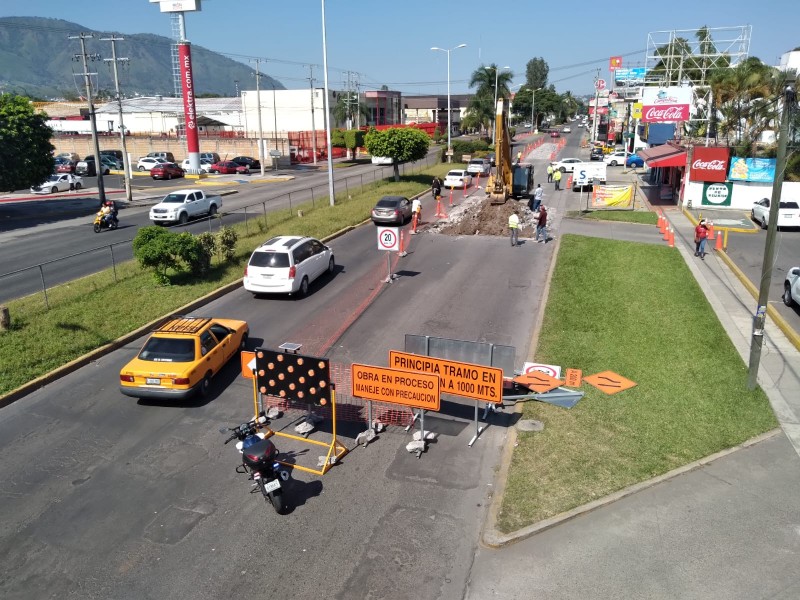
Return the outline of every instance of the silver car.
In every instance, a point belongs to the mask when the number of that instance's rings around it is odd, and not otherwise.
[[[371,218],[374,223],[379,224],[402,224],[411,219],[412,213],[412,204],[407,198],[400,196],[384,196],[378,202],[371,212]]]

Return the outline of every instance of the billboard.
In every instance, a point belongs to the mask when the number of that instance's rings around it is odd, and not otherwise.
[[[770,183],[774,181],[776,165],[776,159],[734,157],[731,160],[728,179],[734,181],[744,181]]]
[[[729,155],[729,148],[725,147],[695,147],[690,168],[690,180],[694,181],[715,182],[724,182],[726,179]]]
[[[180,42],[178,45],[178,51],[180,66],[183,97],[187,150],[190,155],[193,153],[199,153],[199,139],[196,118],[196,114],[190,44],[187,42]]]
[[[688,87],[674,86],[670,87],[642,87],[643,122],[666,122],[685,121],[689,119],[692,96],[692,90]]]
[[[644,67],[636,67],[634,68],[617,68],[614,73],[615,85],[630,86],[641,85],[644,83],[647,69]]]
[[[701,205],[708,206],[731,206],[733,186],[731,182],[725,183],[705,183],[703,187]]]

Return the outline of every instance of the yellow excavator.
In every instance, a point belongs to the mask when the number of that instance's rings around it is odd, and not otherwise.
[[[488,178],[486,186],[486,194],[490,197],[490,204],[504,204],[509,197],[517,198],[528,195],[533,187],[534,171],[533,164],[513,163],[511,153],[511,136],[508,124],[509,102],[506,98],[499,98],[496,107],[496,123],[495,170]]]

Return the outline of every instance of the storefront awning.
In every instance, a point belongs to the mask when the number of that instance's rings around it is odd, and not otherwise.
[[[687,157],[685,149],[668,144],[642,150],[637,153],[647,164],[649,168],[678,167],[685,166]]]

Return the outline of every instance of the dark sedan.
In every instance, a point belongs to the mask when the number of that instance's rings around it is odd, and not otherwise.
[[[378,202],[371,212],[371,218],[374,223],[379,224],[402,224],[411,219],[412,213],[412,204],[407,198],[400,196],[384,196]]]
[[[165,180],[170,180],[174,178],[182,178],[185,174],[184,170],[176,164],[167,162],[168,163],[161,163],[153,166],[150,171],[151,176],[154,180],[159,179]]]
[[[232,161],[220,161],[210,166],[209,173],[226,174],[250,174],[250,169],[248,167]]]
[[[595,147],[591,149],[590,156],[590,161],[600,161],[604,160],[604,153],[602,148]]]
[[[231,161],[243,166],[247,166],[251,170],[260,170],[261,166],[259,160],[251,157],[245,156],[237,156],[239,157],[234,157]]]

